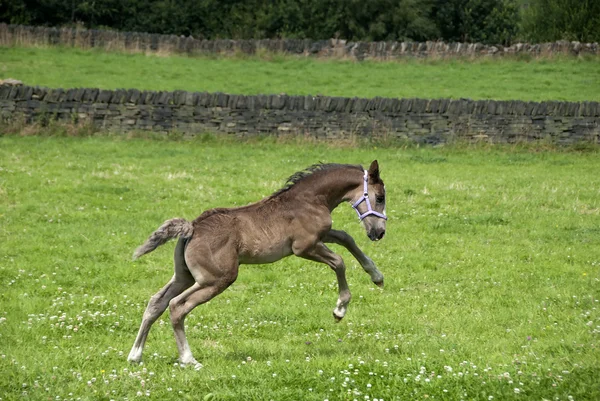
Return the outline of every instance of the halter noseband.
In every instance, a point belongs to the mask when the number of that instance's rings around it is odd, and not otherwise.
[[[370,203],[368,195],[368,172],[366,169],[364,172],[363,193],[362,197],[359,198],[352,206],[357,213],[360,221],[361,221],[366,217],[370,215],[374,215],[387,221],[387,217],[383,214],[373,210]],[[365,213],[361,213],[358,209],[358,205],[360,205],[363,201],[366,202],[367,210]]]

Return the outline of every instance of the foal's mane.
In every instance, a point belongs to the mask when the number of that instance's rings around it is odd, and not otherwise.
[[[335,169],[346,168],[353,168],[363,170],[362,166],[358,165],[354,165],[333,163],[317,163],[319,164],[314,164],[302,170],[296,172],[289,177],[283,187],[272,194],[271,197],[273,197],[283,193],[291,189],[295,185],[310,176],[318,172],[331,170]]]

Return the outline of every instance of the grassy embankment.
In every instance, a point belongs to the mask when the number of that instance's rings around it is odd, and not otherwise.
[[[297,95],[305,94],[354,97],[380,97],[459,98],[510,100],[535,100],[600,101],[600,58],[555,58],[526,60],[510,58],[495,59],[373,62],[330,61],[272,55],[269,60],[253,57],[218,58],[176,56],[162,57],[153,55],[114,53],[58,48],[0,48],[0,79],[10,77],[19,79],[30,85],[61,87],[135,88],[142,90],[177,90],[220,92],[240,94],[256,94],[285,93]]]

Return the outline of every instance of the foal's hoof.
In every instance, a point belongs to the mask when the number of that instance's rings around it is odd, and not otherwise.
[[[343,316],[339,316],[334,312],[333,311],[333,316],[335,320],[336,323],[339,323],[343,318]]]
[[[374,284],[378,286],[378,287],[383,289],[384,287],[384,281],[382,280],[379,282],[374,282]]]
[[[137,349],[133,349],[129,354],[127,360],[129,363],[136,364],[140,364],[142,361],[142,353]]]
[[[179,361],[179,365],[182,367],[195,367],[193,368],[199,367],[201,368],[202,366],[203,365],[194,359],[190,359],[192,360]]]

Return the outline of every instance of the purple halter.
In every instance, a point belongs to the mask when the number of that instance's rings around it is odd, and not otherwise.
[[[387,217],[383,214],[373,210],[369,201],[367,188],[368,186],[368,171],[364,170],[364,185],[363,196],[358,199],[352,206],[357,213],[360,220],[361,221],[366,217],[370,215],[374,215],[387,221]],[[358,209],[358,205],[360,205],[363,201],[366,202],[367,210],[365,213],[361,214]]]

